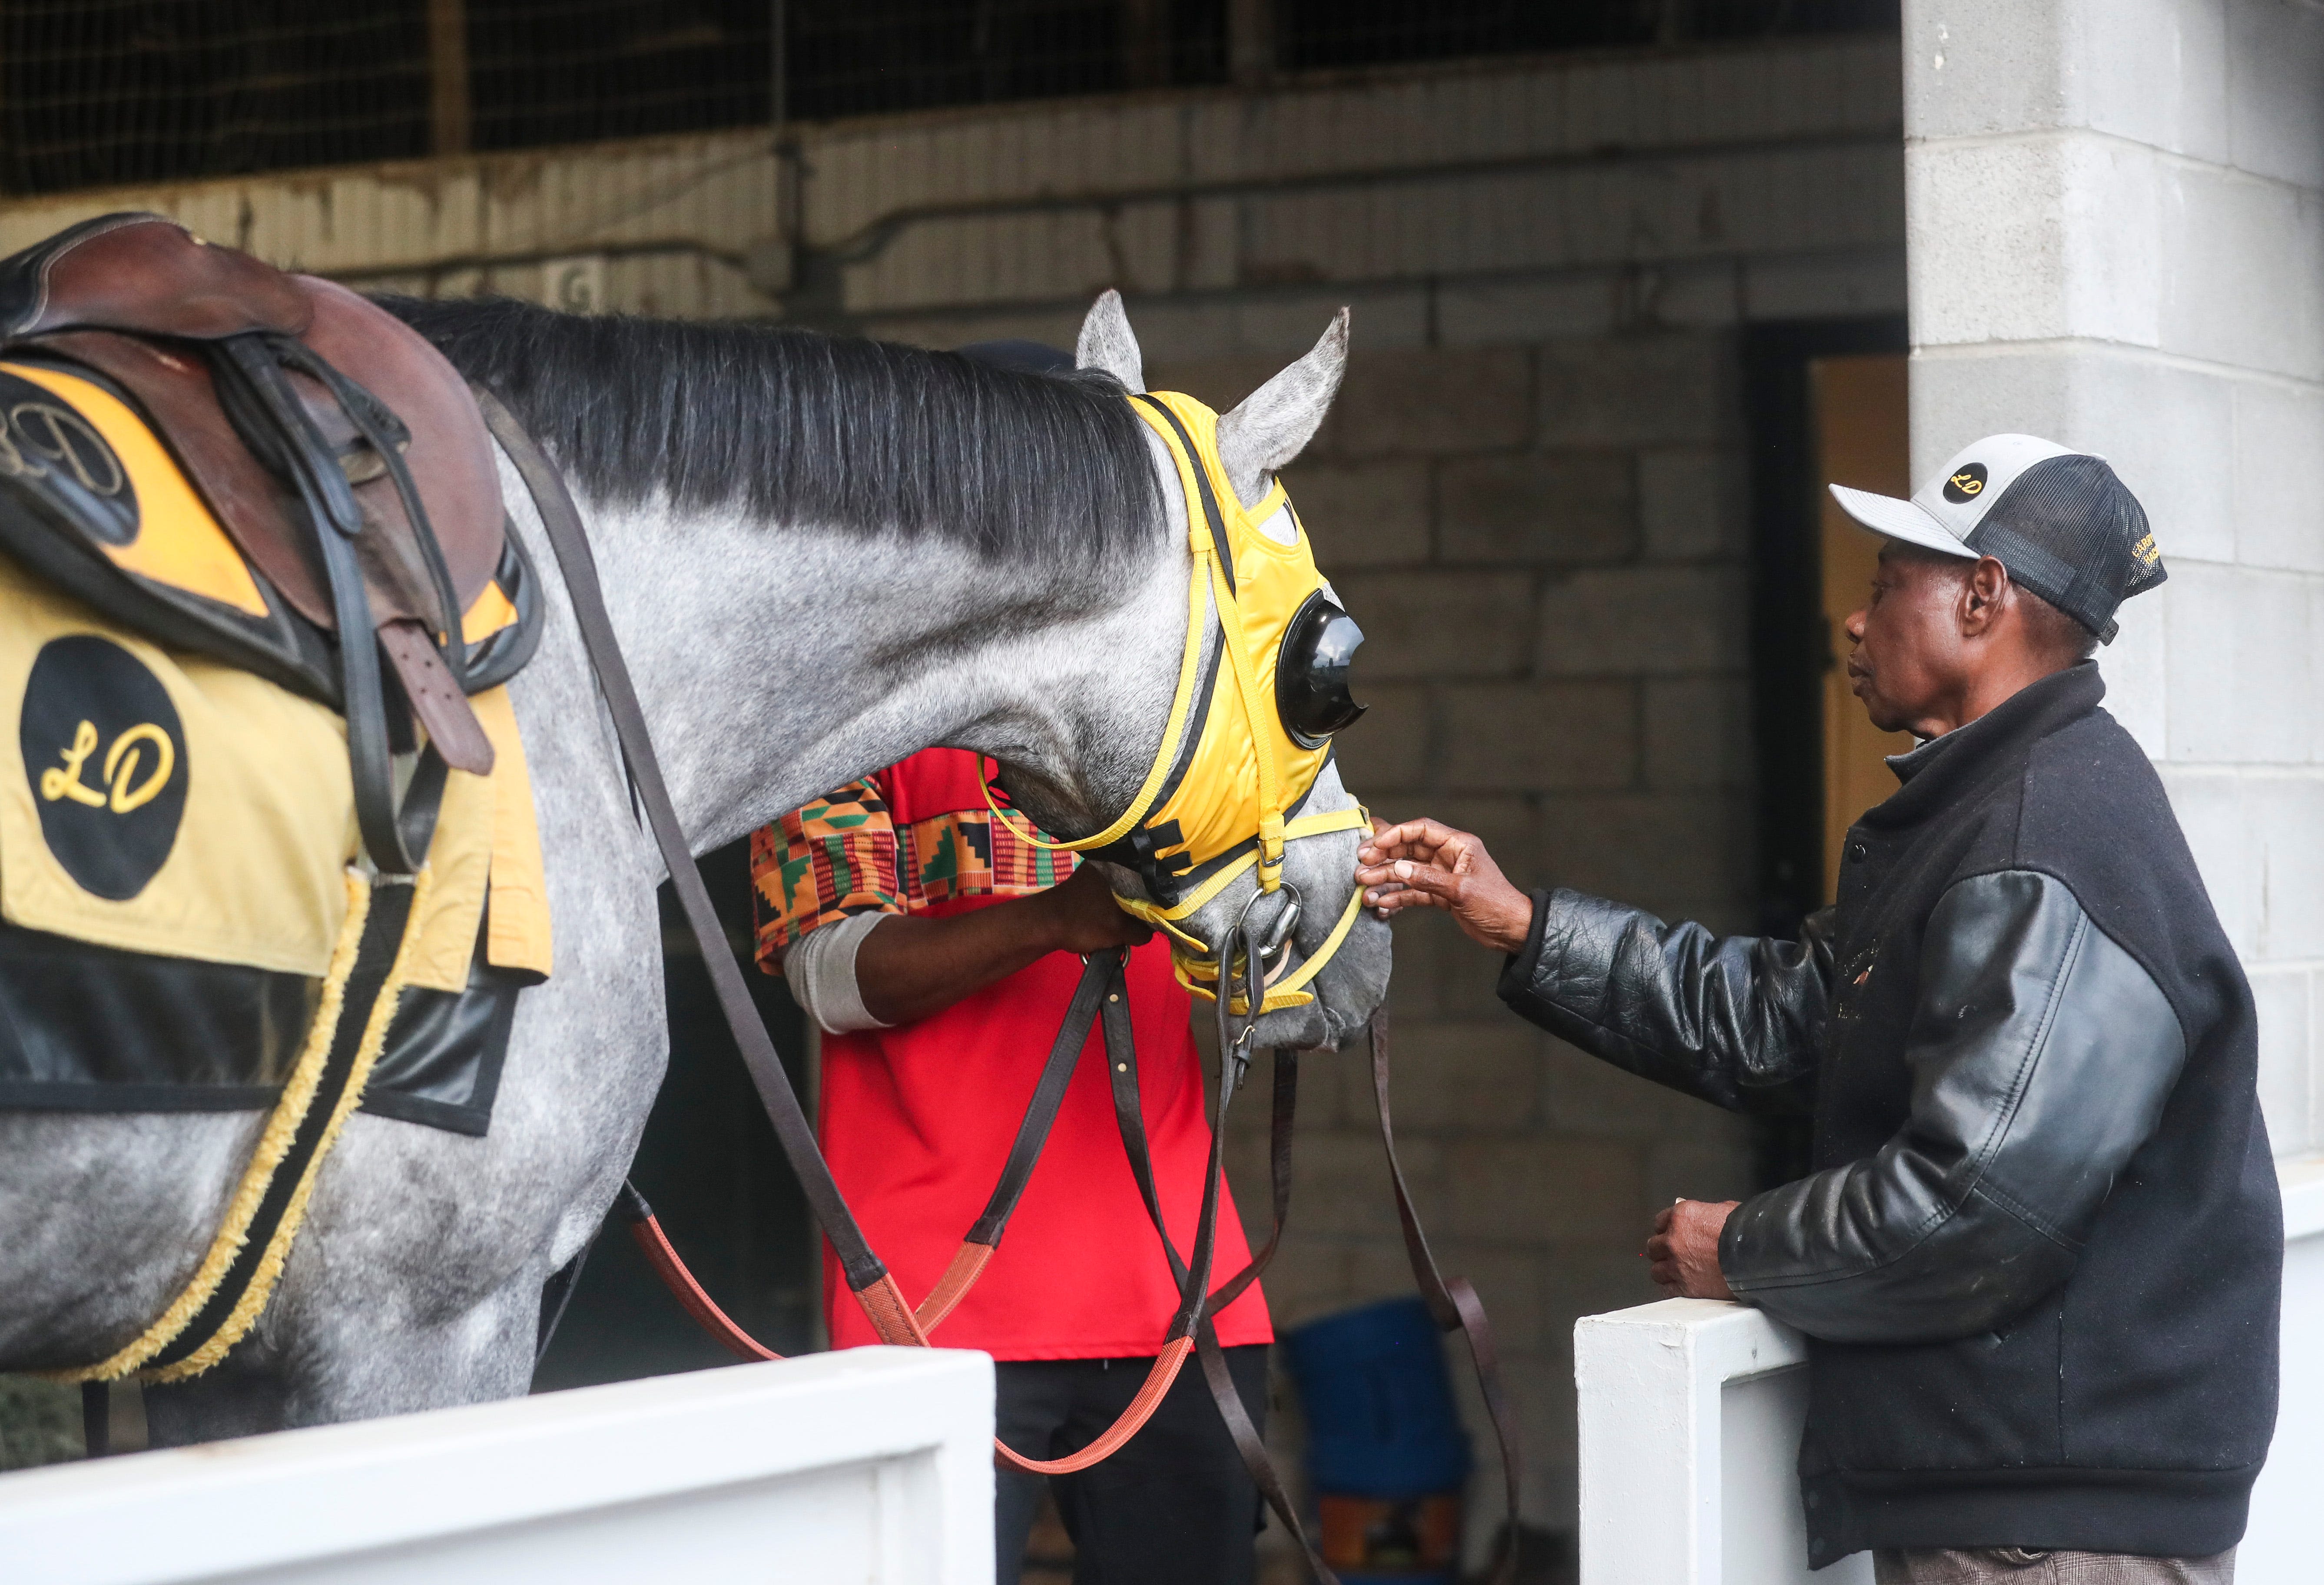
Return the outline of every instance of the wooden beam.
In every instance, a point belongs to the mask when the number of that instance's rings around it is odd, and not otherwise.
[[[1277,24],[1274,0],[1228,0],[1228,63],[1231,80],[1240,87],[1259,86],[1271,79],[1277,69]]]
[[[466,0],[428,0],[428,34],[430,83],[430,152],[438,156],[464,154],[472,149],[473,114],[467,44]]]
[[[1135,89],[1167,86],[1170,79],[1171,5],[1168,0],[1120,0],[1120,12],[1125,87]]]

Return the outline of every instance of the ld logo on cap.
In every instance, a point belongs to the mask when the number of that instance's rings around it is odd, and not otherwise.
[[[1988,480],[1988,471],[1983,463],[1970,462],[1946,479],[1941,493],[1946,501],[1958,504],[1967,503],[1980,495]]]
[[[54,639],[41,649],[26,682],[20,721],[20,747],[46,845],[75,883],[97,897],[124,901],[138,896],[167,861],[180,832],[189,782],[181,720],[160,679],[124,647],[93,634]]]

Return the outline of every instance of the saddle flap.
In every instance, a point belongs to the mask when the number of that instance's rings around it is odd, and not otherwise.
[[[322,570],[308,534],[300,530],[299,507],[289,487],[258,462],[226,419],[206,360],[188,350],[100,329],[45,334],[38,346],[103,373],[128,390],[169,443],[235,545],[301,617],[327,631],[332,623],[332,608]]]
[[[465,380],[432,345],[405,323],[344,286],[312,276],[290,277],[309,299],[313,318],[305,344],[392,411],[410,431],[405,457],[464,611],[493,579],[503,556],[504,512],[494,453],[480,411]],[[414,532],[391,479],[377,476],[355,486],[357,497],[391,536],[410,542]]]
[[[14,339],[78,327],[208,341],[256,329],[299,336],[309,329],[313,309],[291,278],[236,249],[207,244],[173,221],[152,214],[119,213],[83,222],[0,263],[0,336]]]

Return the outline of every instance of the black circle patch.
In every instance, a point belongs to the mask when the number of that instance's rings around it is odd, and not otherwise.
[[[1941,491],[1944,500],[1958,504],[1968,503],[1978,498],[1986,488],[1988,479],[1988,471],[1984,464],[1972,462],[1965,465],[1948,477]]]
[[[98,636],[76,635],[51,640],[39,651],[26,684],[20,722],[20,746],[45,843],[60,865],[85,890],[110,900],[128,900],[144,889],[171,852],[181,823],[189,779],[189,756],[180,718],[161,682],[125,648]]]

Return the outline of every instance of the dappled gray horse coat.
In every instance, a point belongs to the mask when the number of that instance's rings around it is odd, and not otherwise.
[[[1099,830],[1132,798],[1162,736],[1186,623],[1186,502],[1121,395],[1142,387],[1140,356],[1117,296],[1107,292],[1084,324],[1075,378],[1006,373],[951,355],[776,328],[570,317],[507,301],[394,302],[470,376],[498,390],[564,467],[586,520],[610,605],[680,815],[698,852],[723,844],[822,791],[935,743],[994,756],[1022,806],[1050,831]],[[521,1000],[490,1135],[475,1139],[359,1115],[328,1163],[272,1306],[217,1369],[147,1396],[156,1442],[179,1442],[512,1396],[528,1388],[542,1281],[591,1237],[632,1158],[666,1058],[654,848],[633,817],[619,758],[558,580],[544,577],[550,617],[538,655],[511,688],[530,759],[556,932],[555,976]],[[208,1245],[262,1119],[259,1115],[0,1115],[0,1369],[60,1368],[100,1358],[151,1323]],[[1345,364],[1344,312],[1313,350],[1222,419],[1221,453],[1246,502],[1313,437]],[[1335,1046],[1356,1032],[1386,988],[1388,929],[1368,915],[1317,980],[1315,1004],[1265,1017],[1261,1043]],[[1356,833],[1294,843],[1285,873],[1312,901],[1294,947],[1312,952],[1349,894]],[[515,530],[544,572],[555,564],[522,485],[502,462]],[[1250,895],[1246,879],[1191,921],[1215,940]],[[1309,806],[1331,810],[1351,801],[1327,766]]]

